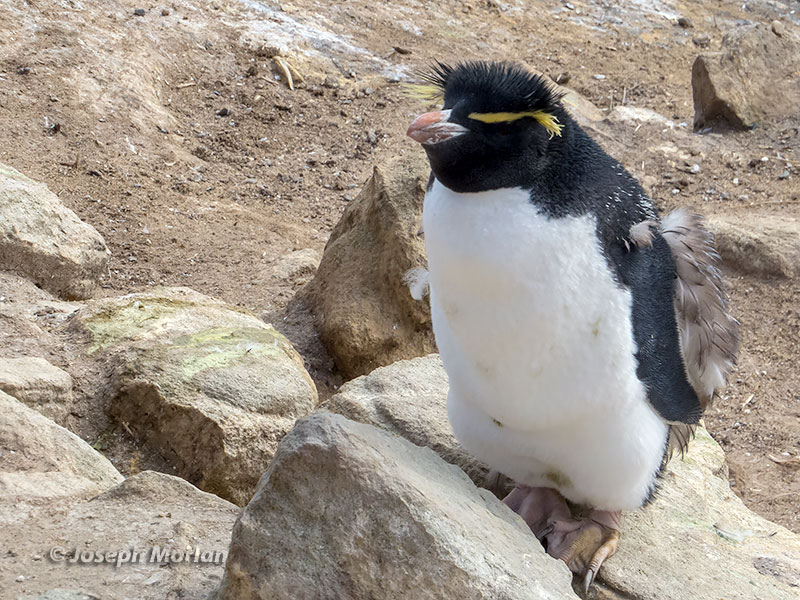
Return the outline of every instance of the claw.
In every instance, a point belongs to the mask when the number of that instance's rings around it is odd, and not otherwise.
[[[589,588],[594,581],[596,573],[597,572],[590,568],[586,572],[583,582],[584,586],[584,593],[588,593]]]

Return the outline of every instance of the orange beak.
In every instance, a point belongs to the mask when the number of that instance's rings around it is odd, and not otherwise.
[[[451,114],[450,110],[425,113],[421,115],[414,120],[407,130],[407,135],[416,141],[424,145],[433,145],[466,133],[468,129],[456,123],[452,123],[448,121]]]

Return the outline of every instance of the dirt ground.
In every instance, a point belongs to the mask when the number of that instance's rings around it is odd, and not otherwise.
[[[745,226],[752,215],[800,216],[799,120],[770,123],[751,132],[700,136],[692,134],[691,64],[708,37],[708,50],[718,48],[723,32],[741,22],[793,18],[781,2],[598,2],[504,2],[484,0],[382,3],[354,0],[338,4],[305,0],[278,3],[239,1],[156,3],[87,0],[52,3],[12,0],[0,6],[0,29],[9,34],[0,43],[0,160],[47,184],[71,208],[104,236],[114,256],[101,293],[112,296],[158,285],[184,285],[264,315],[296,343],[325,397],[340,381],[310,328],[308,317],[284,310],[306,277],[285,267],[294,250],[323,250],[327,236],[376,163],[420,148],[404,136],[409,121],[426,107],[404,96],[398,84],[435,59],[515,59],[553,77],[568,73],[568,84],[604,111],[621,103],[654,110],[675,121],[674,131],[654,126],[607,126],[597,138],[639,178],[662,210],[685,204],[705,213],[739,218]],[[743,351],[731,384],[706,417],[707,427],[727,451],[733,487],[753,510],[800,533],[800,281],[756,278],[728,271],[733,310],[742,323]],[[274,55],[278,54],[294,65],[297,84],[291,91]],[[678,26],[677,16],[689,17],[692,28]]]

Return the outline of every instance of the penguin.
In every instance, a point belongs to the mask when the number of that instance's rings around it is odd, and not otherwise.
[[[588,590],[603,562],[618,548],[621,512],[639,509],[654,497],[660,474],[675,450],[684,452],[697,423],[735,364],[739,343],[739,324],[731,315],[711,235],[699,215],[680,208],[661,219],[652,202],[634,177],[607,153],[565,112],[559,93],[541,77],[518,63],[470,61],[454,65],[436,63],[411,90],[420,97],[442,102],[442,109],[416,117],[406,133],[425,150],[432,169],[424,202],[423,219],[433,331],[449,382],[447,409],[454,434],[463,448],[517,485],[503,501],[523,518],[549,554],[564,561]]]

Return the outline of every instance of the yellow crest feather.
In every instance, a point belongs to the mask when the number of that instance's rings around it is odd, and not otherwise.
[[[470,113],[467,117],[485,123],[496,123],[511,122],[528,117],[533,118],[542,125],[549,134],[551,140],[554,135],[560,137],[562,134],[563,125],[559,123],[558,119],[555,115],[541,110],[536,111],[510,112],[484,113]]]
[[[438,102],[443,102],[444,96],[444,92],[439,86],[431,84],[426,84],[404,83],[402,86],[403,91],[406,96],[423,100]]]

